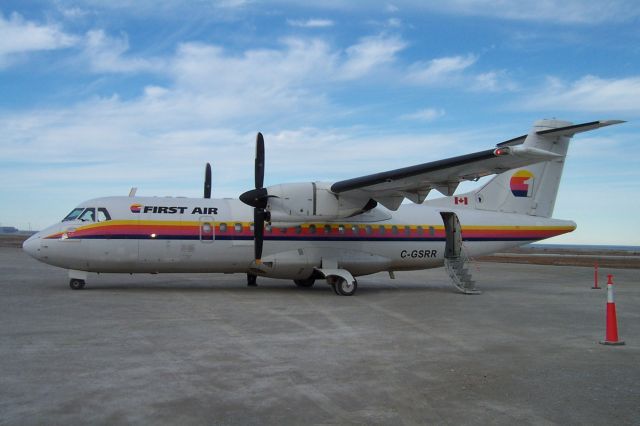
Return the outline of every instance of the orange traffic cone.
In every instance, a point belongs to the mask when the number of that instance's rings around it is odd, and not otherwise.
[[[613,283],[613,275],[607,275],[608,280],[607,285],[607,298],[606,321],[606,337],[604,341],[600,341],[600,344],[607,345],[625,345],[624,341],[619,340],[618,333],[616,309],[614,300]]]

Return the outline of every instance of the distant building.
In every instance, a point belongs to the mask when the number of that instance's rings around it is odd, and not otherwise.
[[[18,228],[6,226],[2,226],[1,228],[0,226],[0,234],[15,234],[19,232]]]

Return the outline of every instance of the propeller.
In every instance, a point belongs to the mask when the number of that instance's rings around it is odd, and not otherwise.
[[[210,162],[206,164],[205,172],[204,193],[204,198],[207,199],[211,198],[211,167]]]
[[[263,186],[264,180],[264,166],[265,162],[264,143],[264,139],[262,134],[258,133],[256,139],[256,151],[254,171],[255,177],[255,189],[250,190],[240,195],[240,200],[250,206],[254,207],[254,255],[256,263],[260,264],[262,254],[264,235],[264,223],[268,218],[269,214],[265,209],[267,205],[269,197],[267,191]]]

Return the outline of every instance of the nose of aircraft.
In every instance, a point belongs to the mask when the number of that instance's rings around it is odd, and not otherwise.
[[[40,234],[34,234],[23,242],[23,250],[36,259],[39,258],[40,238]]]

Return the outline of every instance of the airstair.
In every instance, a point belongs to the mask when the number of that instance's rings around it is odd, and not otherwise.
[[[480,294],[481,292],[476,287],[468,267],[469,258],[465,256],[461,250],[461,256],[453,257],[445,257],[445,268],[455,287],[461,292],[465,294]]]

